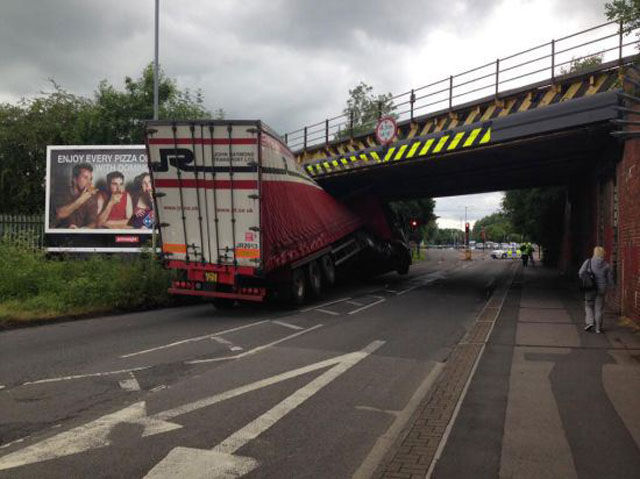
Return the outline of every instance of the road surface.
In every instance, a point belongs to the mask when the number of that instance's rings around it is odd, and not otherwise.
[[[240,306],[231,311],[217,311],[208,304],[47,325],[0,333],[0,477],[23,478],[44,477],[206,477],[315,478],[370,477],[439,374],[450,353],[471,326],[496,284],[508,277],[512,262],[479,258],[471,262],[461,261],[458,251],[430,251],[428,260],[414,265],[407,277],[390,274],[364,282],[344,282],[325,294],[321,300],[294,311],[262,306]]]

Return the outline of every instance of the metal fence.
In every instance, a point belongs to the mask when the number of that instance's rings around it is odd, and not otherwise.
[[[40,249],[44,247],[44,215],[18,215],[0,214],[0,238],[12,242],[21,242],[35,249]]]
[[[553,83],[557,77],[570,72],[572,66],[581,61],[596,57],[603,63],[619,60],[637,53],[638,41],[636,37],[640,30],[624,30],[621,23],[608,22],[528,49],[445,78],[441,80],[393,96],[391,111],[399,121],[408,120],[434,112],[450,110],[457,106],[494,95],[499,98],[499,93],[540,82]],[[342,134],[353,135],[354,127],[354,115],[347,112],[287,133],[282,138],[292,150],[303,150],[311,146],[327,144]],[[378,118],[358,126],[358,130],[373,129]]]

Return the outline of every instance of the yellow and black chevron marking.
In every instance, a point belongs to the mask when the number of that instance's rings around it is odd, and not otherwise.
[[[343,155],[326,158],[304,165],[307,171],[313,178],[336,172],[350,170],[357,168],[379,164],[389,164],[399,161],[428,159],[444,153],[463,150],[467,148],[483,145],[491,142],[491,121],[483,124],[458,130],[446,131],[420,137],[416,137],[397,143],[385,148],[372,148],[355,151]]]

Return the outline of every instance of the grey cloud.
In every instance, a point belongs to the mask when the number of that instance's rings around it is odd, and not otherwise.
[[[349,1],[333,0],[321,1],[313,0],[260,2],[245,4],[236,14],[235,31],[247,41],[281,45],[285,47],[311,51],[340,48],[348,50],[367,48],[353,40],[357,34],[362,33],[381,42],[406,45],[408,49],[419,38],[421,33],[433,27],[451,24],[462,30],[476,23],[478,16],[488,15],[496,2],[491,0],[459,1],[467,7],[465,13],[457,15],[451,7],[451,3],[431,0],[398,0],[393,2],[382,0],[353,0]],[[375,50],[370,52],[375,57]]]
[[[430,0],[351,0],[255,0],[177,1],[161,0],[161,26],[160,62],[168,75],[177,79],[181,88],[202,88],[208,108],[225,108],[229,116],[262,117],[282,132],[341,112],[349,89],[363,79],[381,93],[414,87],[405,82],[406,60],[430,31],[444,29],[459,37],[472,39],[474,31],[504,3],[493,0],[440,1]],[[90,94],[103,77],[120,87],[125,76],[137,76],[153,54],[153,0],[3,0],[0,9],[0,48],[1,66],[0,99],[35,95],[50,76],[74,93]],[[589,18],[602,8],[598,0],[565,0],[556,6],[557,15],[571,14]]]
[[[32,1],[4,0],[0,13],[0,56],[3,60],[3,89],[18,95],[35,92],[24,92],[24,84],[43,83],[48,78],[53,78],[69,89],[78,88],[85,91],[96,87],[95,75],[108,73],[108,67],[116,68],[124,61],[119,47],[140,36],[141,31],[150,31],[152,23],[152,5],[149,14],[142,9],[131,8],[131,2],[119,1],[100,2],[96,1],[68,0],[51,1],[39,0]],[[152,45],[150,40],[147,59],[152,57]],[[91,77],[91,86],[86,82]]]

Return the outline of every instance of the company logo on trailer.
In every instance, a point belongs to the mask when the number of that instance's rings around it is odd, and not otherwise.
[[[152,170],[156,172],[169,172],[169,164],[180,170],[190,172],[229,172],[233,169],[233,172],[253,172],[257,171],[257,164],[253,164],[249,163],[248,166],[239,166],[233,165],[229,166],[229,159],[225,160],[226,165],[214,167],[196,164],[194,161],[194,154],[192,150],[181,148],[163,148],[159,150],[160,161],[150,163]],[[234,158],[233,163],[238,162]]]

